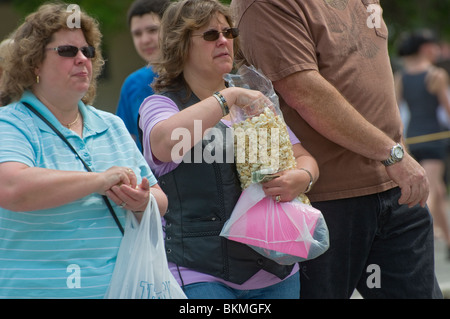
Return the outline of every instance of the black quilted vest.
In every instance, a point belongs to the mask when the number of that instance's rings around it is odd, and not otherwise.
[[[224,224],[229,218],[240,195],[241,191],[235,164],[226,162],[224,157],[222,162],[206,163],[203,157],[196,164],[193,154],[195,147],[184,158],[191,157],[190,164],[185,160],[174,170],[160,177],[159,184],[168,197],[169,207],[167,213],[164,217],[166,221],[165,230],[166,234],[165,243],[167,257],[170,262],[238,284],[242,284],[260,270],[264,269],[282,279],[289,275],[292,270],[293,266],[282,266],[273,261],[262,256],[246,245],[219,236]],[[168,92],[163,94],[173,100],[181,110],[200,101],[193,93],[188,101],[185,100],[186,93],[183,89],[181,92]],[[215,127],[221,131],[224,137],[232,132],[220,121]],[[204,139],[201,148],[202,152],[211,141]],[[225,158],[227,143],[220,143]],[[233,146],[232,141],[228,145],[228,151],[232,151]]]

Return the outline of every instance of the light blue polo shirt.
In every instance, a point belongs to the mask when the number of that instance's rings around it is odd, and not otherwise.
[[[74,202],[52,209],[27,212],[13,212],[0,207],[0,298],[103,298],[110,281],[122,236],[100,194],[92,194]],[[134,142],[121,119],[113,114],[98,110],[81,102],[79,108],[84,120],[84,129],[82,138],[62,125],[42,103],[30,92],[25,92],[21,100],[29,103],[33,106],[61,131],[94,172],[102,172],[113,166],[131,167],[138,177],[138,183],[146,176],[152,186],[157,182],[141,153]],[[21,103],[13,103],[0,109],[0,162],[20,162],[29,166],[71,171],[85,171],[84,167],[68,147],[48,126]],[[125,225],[125,211],[111,201],[114,209],[122,224]]]

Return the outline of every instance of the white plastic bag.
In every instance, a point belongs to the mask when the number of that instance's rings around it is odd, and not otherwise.
[[[127,212],[125,231],[119,250],[115,267],[110,284],[107,292],[104,298],[111,299],[186,299],[185,295],[178,283],[169,270],[164,247],[164,242],[160,215],[156,200],[152,194],[150,194],[150,200],[140,223],[131,211]]]

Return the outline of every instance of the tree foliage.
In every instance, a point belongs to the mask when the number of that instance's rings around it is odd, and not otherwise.
[[[428,1],[420,0],[380,0],[384,11],[383,16],[389,28],[390,36],[390,44],[395,43],[396,40],[402,32],[423,28],[431,29],[439,35],[443,41],[450,41],[450,26],[449,22],[450,12],[450,0],[432,0]]]
[[[72,4],[78,4],[83,11],[96,18],[99,22],[102,33],[107,34],[113,34],[117,31],[124,30],[126,27],[126,15],[128,8],[133,1],[134,0],[68,0],[63,3]],[[13,6],[21,13],[25,15],[36,10],[41,5],[47,2],[54,2],[56,1],[40,0],[11,0]]]
[[[450,23],[448,23],[450,14],[450,0],[380,0],[384,11],[384,18],[389,28],[390,34],[390,44],[393,44],[402,32],[420,28],[430,28],[437,32],[445,40],[450,41]],[[117,31],[126,28],[125,16],[128,8],[134,0],[66,0],[66,3],[76,3],[84,10],[99,20],[101,24],[102,32],[106,34],[112,34]],[[26,14],[33,11],[40,5],[46,2],[46,0],[10,0],[13,4],[21,13]],[[219,0],[228,5],[232,0]],[[306,0],[309,1],[321,1],[319,0]],[[358,0],[348,0],[351,1],[360,1]]]

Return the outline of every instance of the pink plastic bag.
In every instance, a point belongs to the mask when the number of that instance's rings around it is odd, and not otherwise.
[[[270,80],[253,67],[242,66],[236,74],[226,74],[225,79],[230,86],[244,87],[258,90],[264,94],[266,99],[254,101],[244,109],[232,106],[230,111],[235,137],[235,145],[236,167],[243,191],[229,219],[225,224],[220,235],[231,240],[247,244],[259,253],[281,264],[287,265],[317,257],[327,250],[329,246],[329,236],[327,226],[321,212],[308,204],[308,198],[303,194],[291,202],[277,202],[266,196],[260,183],[266,178],[272,178],[272,174],[284,170],[295,169],[297,165],[293,152],[286,125],[279,107],[279,101]],[[267,138],[261,140],[261,136],[246,136],[247,132],[265,130]],[[272,144],[272,129],[276,129],[273,135],[278,136],[279,143]],[[239,144],[239,132],[243,134],[245,143]],[[259,157],[251,157],[251,150],[257,150]],[[244,155],[240,160],[239,153],[240,149],[244,151]],[[267,164],[262,160],[270,158]],[[257,147],[252,148],[256,142]]]
[[[290,202],[277,202],[264,194],[261,184],[254,183],[244,190],[233,211],[231,216],[222,229],[221,235],[231,240],[246,244],[264,256],[273,260],[280,264],[287,265],[315,258],[325,252],[329,246],[329,234],[325,221],[321,212],[309,205],[303,203],[299,200],[294,200]]]

